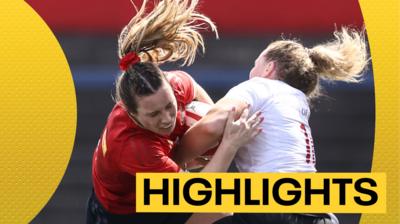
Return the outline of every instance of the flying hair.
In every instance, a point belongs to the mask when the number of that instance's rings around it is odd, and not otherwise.
[[[265,55],[265,61],[275,61],[277,64],[278,79],[283,81],[291,86],[300,90],[307,95],[309,99],[320,97],[320,85],[319,79],[335,81],[340,81],[356,83],[362,81],[362,76],[367,66],[369,61],[364,31],[361,32],[344,27],[340,31],[336,30],[334,33],[334,39],[323,44],[317,45],[311,48],[306,48],[298,40],[281,40],[273,42],[268,46]]]
[[[334,34],[335,39],[332,41],[325,44],[315,46],[311,49],[309,54],[311,59],[314,64],[313,72],[317,74],[324,79],[336,81],[353,82],[359,82],[366,66],[369,60],[367,54],[365,37],[364,33],[360,33],[354,30],[350,30],[349,28],[344,27],[339,31],[335,31]]]
[[[151,62],[159,64],[181,60],[183,65],[189,65],[193,63],[196,55],[197,49],[199,46],[203,54],[205,51],[204,40],[199,32],[210,28],[215,34],[218,39],[218,33],[215,24],[207,17],[197,12],[196,7],[199,0],[155,0],[153,9],[147,13],[148,0],[144,0],[139,10],[131,0],[137,13],[123,29],[119,37],[118,46],[120,59],[125,55],[132,51],[137,53],[141,59],[141,62]]]

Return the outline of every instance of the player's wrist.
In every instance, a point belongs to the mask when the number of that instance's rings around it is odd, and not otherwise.
[[[216,150],[219,151],[220,151],[224,153],[225,154],[236,154],[237,151],[239,147],[238,147],[234,144],[232,144],[228,141],[222,141],[218,149]]]

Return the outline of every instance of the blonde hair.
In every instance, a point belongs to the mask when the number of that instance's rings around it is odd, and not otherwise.
[[[302,91],[310,98],[314,98],[320,95],[319,77],[326,80],[350,82],[356,83],[360,81],[363,73],[369,61],[364,33],[344,27],[339,31],[335,31],[334,34],[335,39],[326,43],[314,46],[310,49],[305,47],[297,41],[291,40],[283,40],[274,42],[269,45],[265,54],[266,60],[277,62],[277,66],[278,78],[292,86]]]
[[[123,29],[120,35],[118,43],[119,53],[120,59],[127,53],[132,51],[137,53],[143,63],[148,61],[160,64],[166,62],[171,62],[179,60],[183,60],[182,65],[189,65],[193,63],[195,58],[196,52],[199,44],[203,53],[205,52],[205,48],[203,39],[199,31],[209,28],[218,36],[216,27],[209,18],[195,11],[198,0],[169,0],[155,1],[153,11],[146,13],[147,0],[143,0],[141,8],[137,12],[137,13]]]

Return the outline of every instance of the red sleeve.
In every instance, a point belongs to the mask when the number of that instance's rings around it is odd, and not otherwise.
[[[177,100],[186,105],[192,101],[193,101],[195,95],[194,92],[195,88],[194,87],[194,81],[191,76],[187,73],[183,71],[177,71],[179,70],[175,71],[167,72],[166,71],[167,77],[174,91]]]
[[[179,172],[180,168],[168,155],[166,155],[164,147],[168,147],[161,140],[154,137],[149,136],[145,136],[139,137],[132,138],[124,143],[123,149],[120,156],[120,168],[124,171],[133,174],[137,172]]]

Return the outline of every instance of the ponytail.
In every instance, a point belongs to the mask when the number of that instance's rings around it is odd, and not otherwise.
[[[209,28],[218,36],[216,27],[209,18],[195,11],[198,0],[168,0],[156,1],[154,8],[150,13],[146,13],[147,0],[143,0],[143,4],[136,14],[124,28],[121,33],[118,41],[119,55],[120,59],[125,55],[132,51],[137,53],[143,62],[147,61],[156,63],[173,62],[171,61],[183,60],[182,65],[191,65],[194,61],[198,45],[204,54],[205,49],[203,39],[199,31]]]
[[[283,40],[272,42],[267,48],[265,55],[265,61],[275,61],[277,65],[277,78],[283,81],[293,87],[302,91],[310,99],[320,96],[320,89],[319,78],[335,81],[353,82],[354,83],[360,82],[363,72],[369,61],[367,54],[366,43],[364,33],[342,27],[341,31],[334,31],[335,40],[326,43],[318,45],[310,49],[304,47],[300,42],[293,40]]]
[[[309,55],[314,65],[314,66],[311,72],[316,74],[324,79],[336,81],[352,82],[355,83],[360,81],[363,71],[368,63],[365,38],[364,34],[356,31],[345,28],[342,28],[341,31],[334,32],[335,40],[332,41],[325,44],[318,45],[309,50]]]
[[[199,45],[202,51],[205,52],[204,41],[199,31],[210,27],[213,32],[218,36],[216,27],[209,18],[194,11],[199,0],[155,0],[154,7],[151,12],[146,11],[148,0],[143,0],[142,5],[138,10],[134,4],[137,13],[123,29],[119,37],[118,44],[118,52],[122,73],[117,80],[116,85],[116,102],[121,101],[129,112],[133,114],[137,113],[137,97],[150,95],[155,93],[163,84],[166,80],[163,72],[159,69],[158,64],[180,60],[183,60],[182,65],[189,65],[193,63]]]

